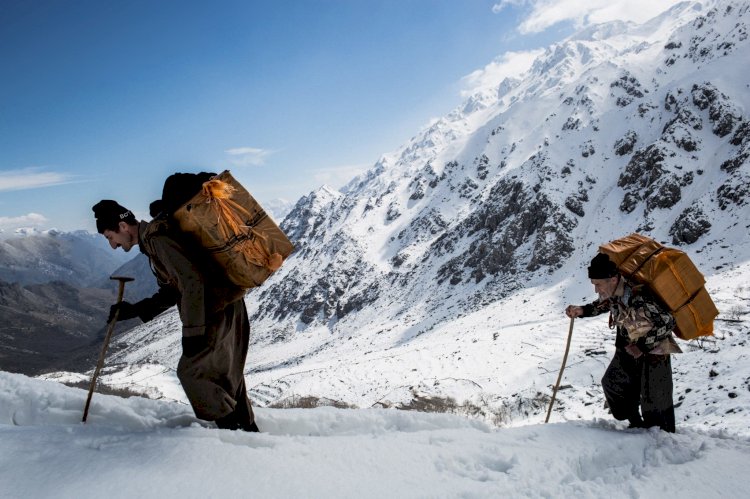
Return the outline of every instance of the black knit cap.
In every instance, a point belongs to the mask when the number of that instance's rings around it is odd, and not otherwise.
[[[618,275],[618,270],[616,266],[609,258],[606,254],[598,253],[592,260],[590,265],[588,268],[588,277],[591,279],[605,279]]]
[[[96,220],[96,224],[98,232],[103,234],[104,230],[111,230],[116,231],[120,221],[123,221],[132,225],[136,223],[135,217],[131,211],[112,200],[102,200],[92,207]]]

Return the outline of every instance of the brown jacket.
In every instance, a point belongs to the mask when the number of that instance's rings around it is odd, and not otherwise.
[[[153,270],[159,282],[159,290],[155,295],[136,304],[141,319],[147,321],[176,304],[182,321],[183,353],[177,367],[177,375],[196,414],[200,419],[221,421],[228,418],[245,428],[254,422],[254,416],[244,381],[244,366],[248,348],[250,328],[243,298],[244,290],[228,282],[222,271],[190,244],[181,243],[181,235],[170,230],[167,220],[158,218],[149,223],[141,222],[139,228],[139,247],[149,258]],[[202,348],[187,353],[186,342],[196,343]],[[233,427],[222,423],[220,427]]]
[[[245,293],[243,289],[229,282],[208,256],[200,254],[199,249],[183,243],[180,235],[170,230],[168,222],[161,217],[149,222],[141,221],[139,227],[139,249],[149,257],[152,269],[158,280],[159,290],[155,295],[138,302],[139,317],[145,322],[176,304],[183,326],[183,336],[187,337],[205,334],[206,325],[212,315],[220,313],[227,305],[243,298]]]

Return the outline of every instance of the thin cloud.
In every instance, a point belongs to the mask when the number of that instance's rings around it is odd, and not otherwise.
[[[0,217],[0,230],[7,229],[12,229],[20,227],[37,227],[46,224],[49,220],[41,214],[36,213],[31,213],[16,217]]]
[[[518,27],[518,31],[523,34],[529,34],[542,32],[554,25],[561,22],[570,21],[579,29],[590,25],[619,20],[624,21],[643,22],[661,13],[681,0],[503,0],[492,7],[492,11],[497,14],[509,7],[519,7],[526,8],[528,12]]]
[[[254,166],[260,166],[264,164],[267,157],[275,152],[273,151],[264,149],[249,147],[240,147],[226,150],[225,153],[230,156],[229,162],[235,166],[241,167]]]
[[[35,189],[70,183],[74,181],[73,176],[65,173],[45,171],[40,168],[28,168],[16,170],[6,170],[0,172],[0,191],[9,191]]]
[[[312,172],[312,176],[317,185],[327,185],[335,189],[341,188],[358,175],[366,171],[370,165],[362,164],[357,164],[353,165],[345,165],[327,168],[317,169]]]
[[[493,5],[492,10],[493,13],[498,14],[508,6],[518,6],[523,5],[529,3],[528,0],[503,0],[498,4]]]
[[[518,52],[508,52],[498,57],[482,69],[477,70],[462,78],[461,83],[464,88],[461,92],[462,96],[466,97],[475,93],[478,89],[499,84],[503,79],[515,77],[519,76],[528,70],[536,58],[544,52],[543,48],[537,50]]]

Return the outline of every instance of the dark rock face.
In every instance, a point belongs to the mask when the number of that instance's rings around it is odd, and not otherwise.
[[[738,146],[739,148],[736,154],[722,163],[720,169],[728,173],[734,174],[747,162],[750,157],[750,122],[744,121],[737,129],[729,143],[735,146]]]
[[[644,97],[644,92],[641,84],[632,74],[625,72],[621,77],[610,84],[610,88],[613,89],[612,96],[616,97],[616,105],[620,107],[624,107],[630,104],[634,99],[638,99]],[[620,95],[615,94],[617,90]]]
[[[695,242],[710,230],[711,224],[700,206],[691,206],[682,212],[670,229],[669,234],[672,238],[672,243],[676,245],[687,244],[691,244]]]
[[[624,136],[616,141],[614,145],[614,151],[616,155],[623,156],[629,154],[633,151],[635,145],[638,139],[637,134],[632,130],[627,132]]]
[[[579,188],[577,193],[568,197],[565,202],[565,207],[575,214],[580,217],[585,217],[585,212],[583,208],[584,203],[588,202],[589,200],[588,192],[584,186],[583,187],[583,182],[579,182]]]
[[[731,144],[737,146],[744,146],[750,144],[750,122],[746,121],[743,121],[736,131],[734,135],[730,141]]]
[[[747,203],[750,198],[750,179],[746,175],[743,179],[744,183],[737,183],[737,180],[731,179],[720,186],[717,190],[717,195],[719,206],[722,210],[725,210],[733,204],[741,206]]]
[[[514,274],[523,271],[534,271],[543,266],[557,267],[573,252],[573,244],[568,233],[575,226],[575,222],[562,213],[542,192],[538,192],[519,181],[504,179],[496,184],[482,208],[463,221],[451,234],[436,241],[433,250],[438,254],[445,254],[463,238],[470,238],[471,242],[467,251],[443,264],[437,272],[439,283],[448,280],[454,285],[465,281],[468,276],[476,282],[480,282],[486,277],[506,273]],[[520,265],[517,250],[528,241],[533,241],[531,255],[524,264]]]
[[[581,120],[578,118],[573,117],[569,117],[567,121],[563,124],[562,129],[564,131],[577,130],[580,128],[581,124]]]
[[[477,170],[477,177],[481,180],[485,180],[488,174],[489,158],[484,154],[478,159]]]
[[[409,227],[399,232],[398,239],[407,239],[413,242],[419,242],[431,239],[435,235],[443,231],[447,226],[447,222],[437,210],[430,208],[412,220]]]
[[[723,137],[731,133],[735,126],[741,122],[741,114],[735,107],[727,96],[722,93],[713,85],[709,81],[701,85],[694,84],[691,91],[693,105],[702,110],[708,109],[713,133],[719,137]]]
[[[585,212],[583,208],[583,204],[581,200],[576,197],[571,196],[571,197],[566,198],[565,203],[565,207],[575,214],[580,217],[585,217]]]
[[[620,207],[621,211],[628,213],[632,212],[640,201],[646,201],[646,213],[656,208],[669,208],[679,201],[681,197],[680,180],[673,174],[667,172],[663,164],[667,153],[657,145],[650,145],[643,149],[636,151],[618,180],[617,185],[627,191]]]
[[[680,148],[687,152],[692,152],[698,150],[700,143],[692,132],[702,130],[702,120],[688,109],[684,107],[680,107],[674,117],[665,126],[662,132],[665,141],[672,142]]]

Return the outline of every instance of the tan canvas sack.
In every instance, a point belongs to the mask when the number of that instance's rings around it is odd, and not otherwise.
[[[251,195],[227,170],[203,184],[203,189],[175,211],[173,216],[182,231],[191,235],[217,262],[225,270],[230,281],[244,288],[260,286],[283,262],[293,252],[293,246],[287,237]]]
[[[687,340],[700,336],[713,334],[713,320],[719,313],[704,286],[705,279],[685,253],[676,249],[666,247],[648,237],[636,233],[600,246],[600,252],[607,254],[625,277],[640,284],[644,284],[660,299],[674,317],[676,322],[675,333],[678,337]]]

